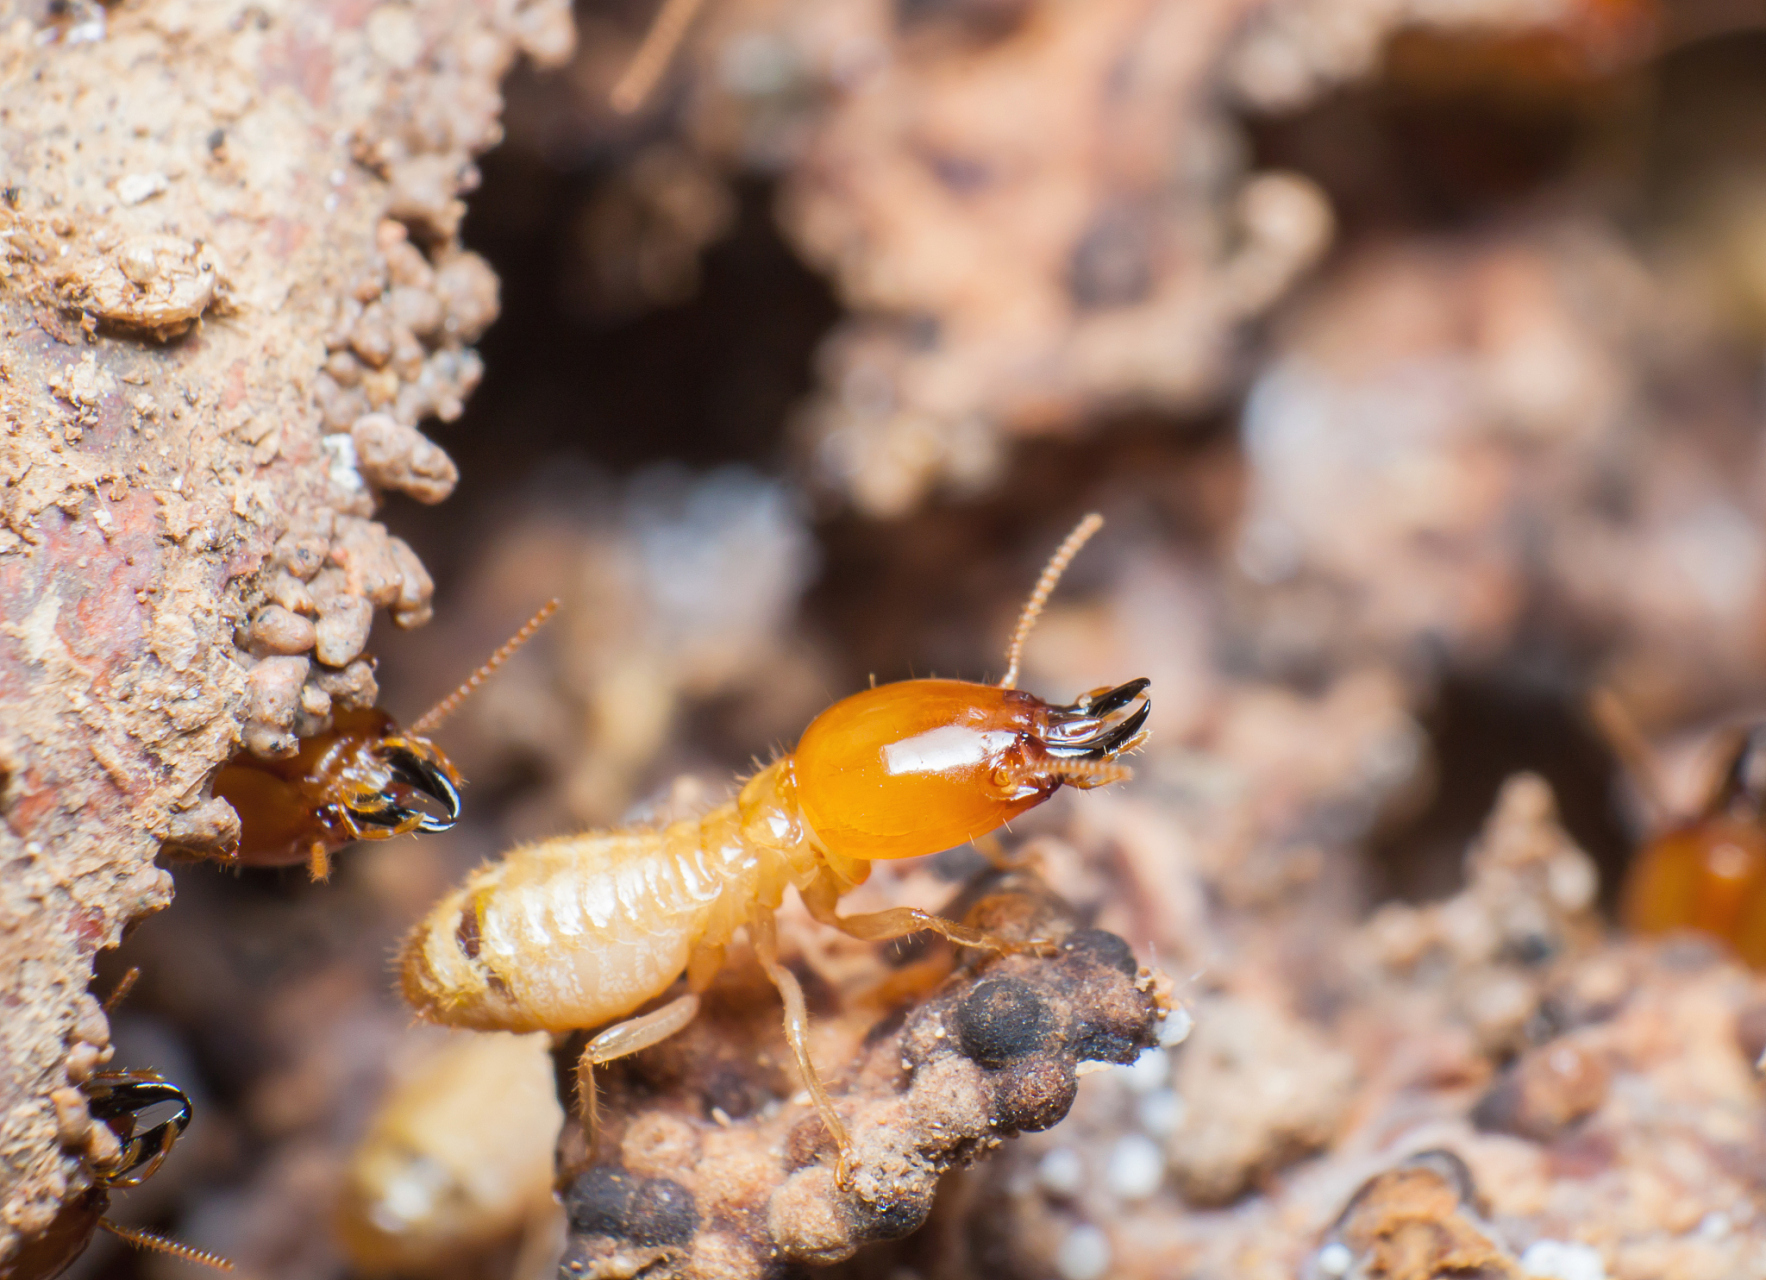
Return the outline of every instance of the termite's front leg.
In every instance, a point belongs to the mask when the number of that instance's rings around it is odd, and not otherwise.
[[[780,993],[784,1008],[784,1031],[806,1089],[835,1142],[837,1150],[836,1183],[844,1189],[848,1184],[851,1140],[811,1058],[808,1042],[808,1015],[802,988],[794,974],[779,960],[776,928],[773,911],[756,905],[750,917],[748,927],[759,962]]]
[[[1006,954],[1050,951],[1052,944],[1041,939],[1017,940],[962,925],[918,908],[899,907],[873,912],[841,916],[837,909],[839,886],[830,874],[825,872],[799,893],[813,918],[852,937],[867,941],[884,941],[923,931],[935,932],[958,945],[987,949]]]
[[[699,1013],[700,996],[690,992],[653,1011],[615,1024],[595,1037],[585,1047],[576,1065],[578,1108],[592,1155],[598,1136],[598,1103],[594,1067],[651,1047],[686,1027]]]

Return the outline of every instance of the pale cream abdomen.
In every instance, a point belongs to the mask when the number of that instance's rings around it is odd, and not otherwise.
[[[564,1031],[594,1027],[625,1016],[667,988],[681,973],[696,945],[721,945],[741,922],[762,877],[757,855],[739,839],[736,808],[732,802],[695,821],[678,822],[657,831],[588,834],[515,849],[501,862],[482,867],[440,904],[405,944],[401,970],[405,994],[421,1015],[439,1022],[483,1030]]]

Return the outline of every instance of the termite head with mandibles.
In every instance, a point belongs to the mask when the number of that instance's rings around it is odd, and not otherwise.
[[[792,761],[803,817],[829,861],[858,863],[931,854],[981,836],[1049,798],[1062,784],[1089,789],[1127,778],[1131,771],[1115,759],[1142,744],[1150,708],[1145,677],[1089,692],[1068,706],[1053,705],[1016,687],[1023,644],[1068,563],[1103,522],[1096,514],[1086,517],[1051,559],[1021,616],[1008,653],[1008,670],[998,686],[939,679],[917,679],[883,685],[849,696],[822,712],[803,733]]]
[[[153,1232],[122,1226],[106,1218],[111,1191],[137,1187],[155,1173],[191,1120],[191,1103],[179,1087],[154,1072],[100,1072],[82,1085],[90,1118],[109,1129],[115,1140],[104,1168],[94,1170],[92,1185],[68,1202],[46,1228],[28,1240],[21,1250],[0,1266],[0,1277],[47,1280],[62,1273],[81,1255],[100,1228],[139,1248],[153,1250],[230,1272],[234,1265],[218,1255],[182,1244]]]
[[[284,760],[268,760],[241,753],[218,772],[211,790],[235,809],[241,823],[240,839],[224,860],[240,866],[280,866],[307,863],[315,880],[328,877],[330,855],[353,841],[387,839],[401,834],[447,831],[461,814],[460,776],[449,759],[428,736],[557,609],[555,599],[541,609],[467,681],[405,730],[381,708],[339,711],[327,731],[302,740],[297,754]]]

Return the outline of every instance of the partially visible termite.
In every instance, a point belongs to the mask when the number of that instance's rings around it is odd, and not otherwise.
[[[1723,939],[1749,966],[1766,970],[1766,726],[1727,730],[1702,803],[1694,814],[1677,813],[1665,798],[1659,763],[1644,737],[1613,693],[1600,689],[1590,700],[1595,719],[1653,810],[1659,828],[1633,856],[1621,895],[1621,918],[1628,928],[1651,935],[1685,927]]]
[[[403,945],[403,992],[423,1018],[483,1030],[570,1032],[618,1022],[591,1039],[578,1064],[578,1095],[593,1135],[594,1067],[660,1042],[691,1022],[736,930],[744,928],[785,1006],[785,1033],[805,1085],[839,1150],[838,1176],[844,1181],[851,1142],[808,1051],[806,1003],[797,978],[780,962],[774,913],[792,884],[815,919],[859,939],[885,940],[928,929],[962,945],[1006,952],[1047,945],[1015,942],[908,907],[842,917],[836,901],[867,878],[872,860],[923,856],[976,839],[1047,799],[1064,784],[1088,790],[1131,776],[1117,758],[1141,744],[1149,711],[1146,678],[1086,693],[1071,705],[1056,706],[1015,688],[1023,644],[1068,563],[1103,521],[1088,515],[1051,558],[1021,614],[999,685],[924,678],[874,687],[839,701],[811,722],[796,747],[748,779],[736,798],[700,816],[661,826],[564,836],[521,847],[477,871],[439,903]],[[689,990],[655,1010],[631,1017],[684,973]]]
[[[239,866],[282,866],[306,863],[314,880],[328,879],[331,855],[353,841],[385,839],[412,832],[435,832],[449,830],[460,817],[459,773],[428,737],[483,681],[524,644],[559,607],[556,598],[544,606],[459,687],[404,730],[381,708],[338,712],[328,731],[303,740],[298,754],[283,760],[266,760],[241,752],[217,773],[212,791],[232,806],[242,823],[238,843],[222,859]]]
[[[557,1271],[550,1235],[561,1230],[562,1210],[553,1194],[554,1148],[562,1121],[548,1036],[456,1033],[386,1096],[350,1160],[341,1183],[337,1216],[338,1236],[354,1268],[364,1274],[427,1275],[514,1236],[539,1265],[515,1266],[515,1277]]]
[[[96,1072],[81,1087],[90,1117],[109,1128],[117,1142],[116,1155],[95,1172],[93,1186],[66,1204],[43,1232],[29,1239],[19,1253],[0,1266],[0,1280],[49,1280],[65,1271],[84,1251],[101,1228],[136,1247],[154,1250],[226,1271],[234,1270],[231,1262],[215,1254],[179,1243],[153,1232],[121,1226],[105,1218],[111,1191],[139,1186],[157,1171],[192,1119],[191,1103],[181,1089],[156,1072]],[[131,968],[103,1004],[107,1012],[121,1000],[139,975]],[[147,1113],[167,1105],[171,1110],[139,1131],[136,1127]]]

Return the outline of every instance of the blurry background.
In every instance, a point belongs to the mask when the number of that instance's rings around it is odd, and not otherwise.
[[[1679,803],[1694,803],[1709,729],[1758,709],[1766,675],[1766,366],[1766,12],[1737,0],[708,0],[660,86],[633,116],[612,113],[607,96],[654,13],[648,0],[580,3],[576,62],[549,76],[519,70],[464,233],[502,276],[503,315],[481,345],[486,377],[459,422],[427,428],[461,466],[455,496],[433,509],[391,496],[384,516],[437,577],[435,622],[375,640],[384,705],[408,722],[468,673],[549,595],[564,597],[561,615],[438,736],[471,783],[456,831],[346,852],[334,879],[182,868],[175,907],[145,923],[103,971],[145,970],[115,1022],[119,1064],[160,1066],[195,1094],[201,1119],[168,1168],[120,1212],[236,1258],[248,1274],[318,1280],[352,1273],[328,1223],[346,1160],[387,1088],[432,1051],[389,989],[390,947],[450,881],[514,841],[623,819],[688,772],[719,788],[869,677],[997,677],[1012,617],[1045,556],[1085,510],[1108,516],[1031,643],[1024,686],[1061,701],[1094,685],[1152,676],[1155,732],[1132,791],[1054,802],[1020,828],[1065,850],[1046,869],[1058,887],[1202,994],[1260,995],[1302,1025],[1291,1056],[1361,1055],[1328,959],[1379,904],[1454,894],[1467,846],[1511,772],[1542,773],[1611,904],[1631,848],[1652,827],[1584,710],[1591,689],[1611,688],[1666,753]],[[1186,1163],[1182,1094],[1164,1061],[1088,1093],[1073,1121],[976,1174],[917,1240],[847,1265],[846,1275],[1257,1275],[1244,1241],[1261,1230],[1271,1274],[1293,1274],[1366,1166],[1286,1218],[1265,1204],[1273,1169],[1328,1140],[1349,1102],[1268,1124],[1206,1171]],[[97,1242],[78,1274],[134,1276],[178,1265]],[[522,1245],[509,1240],[425,1274],[509,1275]],[[1766,1240],[1745,1191],[1711,1249]],[[1748,1274],[1740,1251],[1649,1274]],[[1733,1192],[1688,1184],[1687,1195],[1716,1208]],[[1036,1230],[1002,1227],[1036,1203]],[[1496,1067],[1525,1042],[1486,1045]]]

